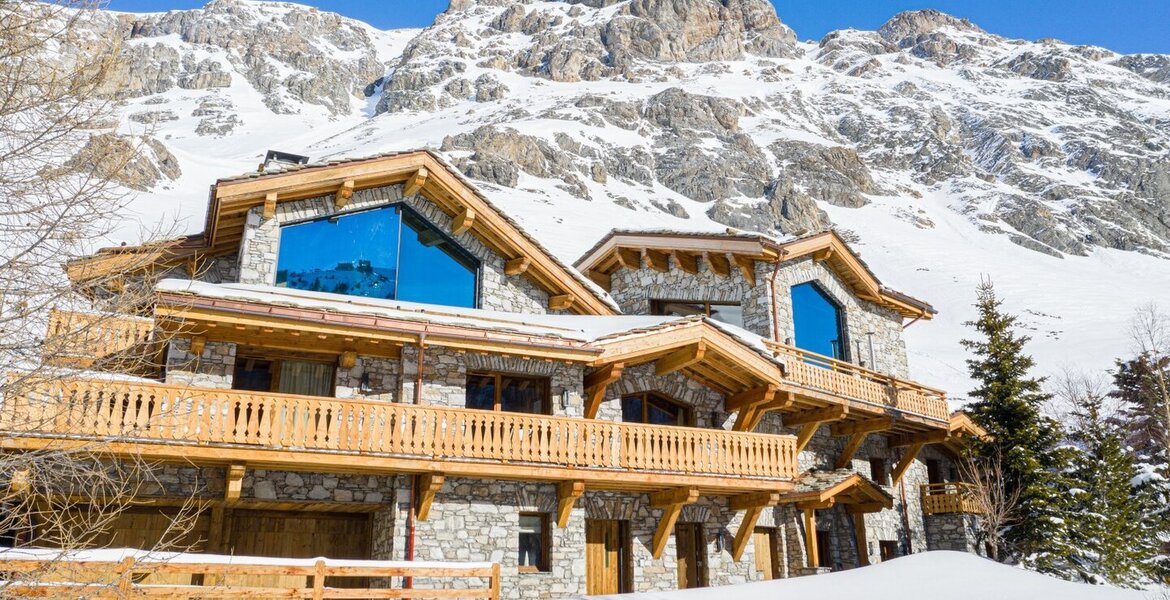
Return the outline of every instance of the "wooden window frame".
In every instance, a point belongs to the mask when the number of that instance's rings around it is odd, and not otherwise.
[[[540,382],[542,389],[543,398],[542,405],[542,413],[516,413],[520,414],[535,414],[552,415],[551,377],[498,371],[475,370],[467,372],[468,384],[473,377],[494,377],[494,395],[492,412],[504,412],[502,406],[503,378],[510,378],[528,379]],[[468,386],[465,383],[465,391]]]
[[[233,386],[235,385],[235,371],[240,361],[256,360],[270,362],[272,366],[269,393],[278,393],[282,363],[287,360],[305,362],[312,362],[329,365],[333,370],[331,379],[330,394],[322,397],[336,397],[337,375],[340,357],[331,355],[327,356],[307,353],[273,353],[247,348],[238,350],[232,372]]]
[[[642,420],[637,423],[647,424],[649,401],[652,398],[674,405],[682,409],[685,423],[672,425],[682,427],[696,427],[695,411],[693,406],[674,399],[660,392],[652,391],[644,391],[624,395],[619,399],[623,401],[628,398],[639,398],[642,402]]]
[[[538,560],[539,564],[535,566],[529,565],[518,565],[518,572],[522,574],[543,573],[551,572],[551,520],[548,513],[540,512],[526,512],[519,512],[519,517],[538,517],[541,525],[540,539],[541,541],[541,550]],[[519,532],[517,532],[517,552],[519,552]]]

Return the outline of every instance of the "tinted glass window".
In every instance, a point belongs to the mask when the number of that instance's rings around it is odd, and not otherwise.
[[[350,295],[467,307],[475,307],[477,300],[478,262],[443,233],[405,206],[397,205],[378,209],[284,226],[282,230],[276,281],[277,286]]]
[[[642,393],[635,395],[627,396],[622,398],[622,420],[626,422],[643,423],[663,425],[690,425],[691,415],[689,407],[658,396],[651,393]]]
[[[494,410],[496,387],[495,385],[496,377],[492,375],[469,375],[466,390],[466,408],[486,410]]]
[[[546,537],[547,519],[544,515],[521,514],[519,518],[518,553],[518,567],[521,572],[530,571],[542,571],[547,570],[547,549],[545,545]]]
[[[466,408],[540,414],[547,414],[549,407],[549,378],[539,377],[531,377],[489,372],[472,372],[468,374],[466,389]]]
[[[838,359],[844,359],[843,337],[841,331],[842,322],[840,308],[815,284],[810,282],[791,287],[795,336],[795,345],[799,348]]]

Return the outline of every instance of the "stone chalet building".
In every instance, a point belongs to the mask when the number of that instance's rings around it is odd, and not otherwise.
[[[66,265],[68,275],[98,308],[126,282],[121,278],[89,283],[144,257],[155,291],[140,313],[89,327],[86,313],[53,313],[49,335],[73,335],[75,352],[60,359],[78,373],[3,400],[0,439],[7,453],[101,442],[112,461],[131,454],[166,465],[102,539],[112,546],[151,548],[177,504],[194,495],[205,507],[188,538],[197,552],[251,556],[499,563],[501,597],[549,598],[733,584],[846,569],[933,549],[976,551],[977,514],[955,462],[967,436],[982,434],[963,413],[950,414],[944,393],[908,380],[904,327],[933,316],[930,304],[887,288],[833,231],[785,240],[747,232],[611,231],[572,266],[560,262],[437,155],[418,150],[314,165],[272,161],[256,172],[214,183],[204,232],[162,244],[108,249]],[[93,373],[116,370],[114,354],[154,352],[156,368],[135,377]]]

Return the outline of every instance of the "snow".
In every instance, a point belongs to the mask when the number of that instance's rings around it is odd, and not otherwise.
[[[717,600],[727,598],[739,600],[769,600],[785,598],[843,598],[873,600],[1145,600],[1158,597],[1147,592],[1069,582],[1000,564],[968,553],[944,551],[937,551],[910,555],[867,567],[821,575],[784,579],[730,586],[663,592],[638,593],[616,596],[589,597],[628,600]]]
[[[287,558],[151,551],[127,548],[112,548],[64,551],[49,549],[23,548],[0,548],[0,560],[65,560],[79,562],[119,562],[132,556],[139,563],[251,565],[313,567],[318,560],[324,560],[327,567],[376,568],[439,568],[477,570],[492,567],[491,562],[394,561],[317,558]]]

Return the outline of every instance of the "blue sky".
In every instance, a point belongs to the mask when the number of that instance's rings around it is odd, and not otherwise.
[[[1149,52],[1170,53],[1170,0],[801,0],[773,0],[781,19],[795,29],[801,39],[818,39],[830,31],[843,28],[874,29],[898,12],[911,9],[934,8],[959,16],[967,17],[988,31],[1015,38],[1034,39],[1052,36],[1071,43],[1100,45],[1124,53]],[[447,0],[300,0],[300,2],[360,19],[380,28],[421,27],[430,24],[435,15],[446,8]],[[202,6],[206,0],[110,0],[110,9],[126,11],[159,11]]]

